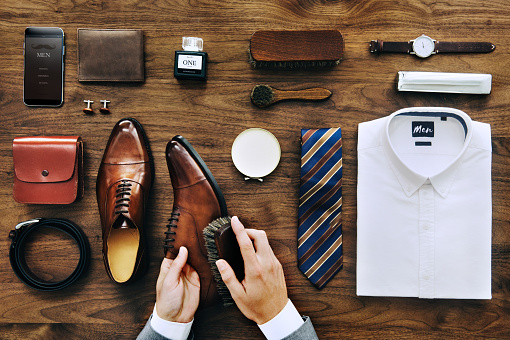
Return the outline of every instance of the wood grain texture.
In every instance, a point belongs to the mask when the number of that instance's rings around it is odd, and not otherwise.
[[[324,61],[335,62],[340,61],[343,55],[344,45],[342,34],[337,30],[271,30],[267,31],[257,31],[250,37],[250,53],[252,58],[257,62],[266,61],[278,62],[287,61],[316,61],[320,62]]]
[[[275,90],[275,93],[277,100],[285,100],[289,99],[304,100],[312,100],[310,101],[319,100],[323,100],[328,98],[333,94],[329,90],[322,88],[309,88],[311,89],[293,90]]]
[[[302,314],[309,315],[321,339],[418,339],[499,339],[510,338],[510,80],[510,55],[508,45],[510,30],[510,5],[509,1],[359,0],[231,0],[122,1],[86,0],[22,1],[4,0],[0,6],[1,59],[0,68],[0,213],[2,217],[0,245],[0,338],[61,339],[107,339],[136,337],[150,315],[155,299],[155,284],[163,254],[162,248],[166,221],[171,211],[173,194],[164,155],[166,143],[176,134],[184,135],[201,155],[223,190],[230,213],[238,215],[247,226],[265,230],[277,257],[284,266],[290,297]],[[493,228],[492,301],[357,297],[355,291],[356,261],[356,232],[357,124],[412,106],[445,106],[464,110],[472,119],[491,124],[493,140]],[[150,246],[150,268],[141,280],[124,288],[113,283],[106,276],[101,253],[101,231],[95,195],[95,182],[102,154],[113,125],[121,118],[134,117],[144,125],[154,153],[156,176],[147,214],[147,235]],[[296,237],[300,154],[300,128],[343,127],[343,194],[344,268],[322,291],[317,291],[297,269]],[[57,217],[70,219],[82,227],[91,244],[92,261],[84,276],[65,290],[50,293],[34,291],[19,281],[9,266],[7,233],[19,222],[35,217]],[[22,205],[12,199],[12,139],[28,135],[82,135],[85,148],[85,198],[68,206]],[[136,28],[144,31],[146,81],[142,84],[78,83],[77,78],[77,28]],[[248,62],[249,38],[254,31],[278,29],[338,29],[343,35],[346,50],[339,65],[328,69],[291,70],[253,69]],[[29,108],[23,105],[23,31],[25,26],[60,26],[66,34],[65,100],[61,108]],[[252,126],[268,129],[279,139],[283,155],[279,167],[261,183],[244,180],[231,161],[230,148],[237,134]],[[491,95],[400,93],[396,91],[396,75],[399,70],[488,73],[494,75]],[[369,40],[406,41],[424,33],[440,41],[489,41],[498,46],[493,53],[442,55],[421,59],[408,55],[373,55],[368,52]],[[219,307],[197,313],[194,326],[196,339],[263,339],[259,329],[234,307],[223,309]],[[202,36],[209,59],[207,82],[177,81],[173,76],[173,51],[181,48],[181,36]],[[249,101],[252,86],[263,83],[282,89],[325,87],[333,92],[331,99],[318,103],[288,101],[260,110]],[[45,251],[54,245],[44,237],[37,253],[43,266]],[[110,115],[99,114],[99,99],[110,99]],[[94,116],[83,113],[84,99],[94,100]],[[77,258],[70,256],[68,266]]]

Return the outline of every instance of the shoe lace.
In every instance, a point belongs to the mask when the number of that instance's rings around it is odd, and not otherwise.
[[[165,254],[168,248],[169,249],[174,248],[174,245],[170,244],[167,243],[175,241],[175,239],[168,235],[176,235],[176,231],[172,231],[172,228],[177,228],[177,224],[171,222],[178,222],[179,220],[180,213],[174,208],[174,210],[171,214],[171,216],[168,220],[169,223],[165,226],[169,229],[165,232],[166,237],[164,241],[165,242],[164,246]]]
[[[115,210],[116,208],[115,214],[126,213],[128,213],[129,204],[130,200],[129,196],[131,195],[131,188],[132,184],[127,182],[126,180],[122,180],[121,183],[118,184],[116,192],[116,201]]]

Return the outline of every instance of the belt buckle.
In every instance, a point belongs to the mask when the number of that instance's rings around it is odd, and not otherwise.
[[[39,222],[42,219],[40,218],[36,218],[27,221],[21,222],[16,225],[14,229],[9,232],[9,238],[11,238],[14,243],[18,233],[18,230],[22,231],[22,227],[23,228],[28,225]]]

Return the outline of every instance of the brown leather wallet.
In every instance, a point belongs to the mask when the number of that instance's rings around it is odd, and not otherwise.
[[[14,184],[13,189],[13,197],[18,203],[39,204],[70,204],[83,196],[84,183],[83,178],[83,143],[81,137],[75,136],[37,136],[35,137],[17,137],[13,141]]]
[[[80,28],[77,33],[78,37],[78,81],[103,81],[126,82],[144,82],[144,61],[143,38],[143,31],[138,29],[86,29]]]

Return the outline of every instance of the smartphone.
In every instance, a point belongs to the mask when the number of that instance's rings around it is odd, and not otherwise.
[[[65,48],[64,43],[64,33],[61,28],[53,27],[28,27],[25,29],[24,54],[24,79],[23,100],[26,106],[59,106],[63,103],[64,59]]]

